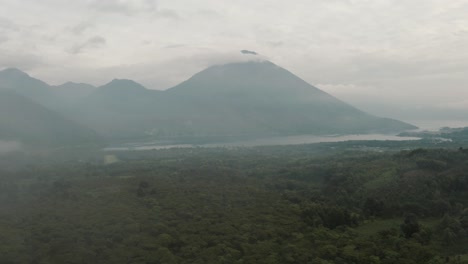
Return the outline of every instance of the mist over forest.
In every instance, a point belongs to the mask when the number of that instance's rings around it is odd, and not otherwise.
[[[289,3],[273,0],[243,1],[213,1],[147,0],[27,1],[1,0],[0,17],[0,264],[206,264],[294,264],[468,264],[468,37],[468,4],[465,0],[356,1],[299,0]]]
[[[5,153],[15,151],[17,151],[21,149],[21,146],[19,142],[15,141],[0,141],[0,153]]]
[[[68,82],[58,86],[52,86],[17,69],[10,68],[0,71],[0,226],[1,233],[0,262],[11,263],[369,263],[468,263],[468,195],[468,127],[445,127],[434,130],[424,130],[408,123],[367,113],[309,84],[284,68],[264,59],[257,60],[255,52],[241,51],[244,56],[253,56],[253,60],[211,66],[172,88],[163,91],[151,90],[132,80],[115,79],[102,86]]]

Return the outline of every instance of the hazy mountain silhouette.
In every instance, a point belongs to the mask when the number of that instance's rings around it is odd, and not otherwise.
[[[138,138],[146,135],[145,132],[150,130],[153,125],[152,119],[155,114],[153,111],[155,104],[159,99],[160,91],[150,90],[131,80],[119,79],[115,79],[110,82],[98,88],[88,96],[82,99],[80,103],[71,108],[67,109],[68,115],[88,125],[104,136],[114,138]]]
[[[214,66],[199,72],[185,82],[165,91],[166,98],[178,105],[176,110],[170,111],[172,123],[176,125],[175,130],[191,132],[195,135],[291,134],[367,133],[372,132],[392,132],[415,128],[414,126],[395,120],[379,118],[365,113],[309,84],[288,71],[268,61],[252,61]]]
[[[43,104],[50,104],[54,102],[53,96],[53,92],[50,86],[46,83],[42,81],[29,76],[28,74],[18,69],[14,68],[9,68],[4,70],[0,71],[0,90],[12,90],[19,94],[29,98],[36,102]]]
[[[151,90],[146,88],[140,84],[132,80],[122,79],[115,79],[110,82],[102,86],[98,87],[95,92],[88,97],[87,100],[100,100],[112,102],[120,100],[123,100],[119,103],[124,104],[130,101],[137,100],[137,101],[150,99],[161,91]]]
[[[45,115],[49,114],[57,120],[57,111],[68,118],[93,129],[105,137],[116,139],[136,139],[148,137],[159,138],[229,136],[270,136],[275,135],[377,133],[398,132],[415,128],[411,125],[400,121],[372,116],[312,86],[288,71],[268,61],[251,61],[212,66],[200,72],[178,85],[165,91],[150,90],[131,80],[117,79],[97,88],[87,84],[68,83],[58,86],[51,86],[16,69],[7,69],[0,72],[0,90],[9,90],[19,93],[46,108],[37,111]],[[28,110],[32,107],[23,100],[13,98],[22,103]],[[45,117],[39,115],[38,120]],[[10,111],[4,106],[4,111]]]
[[[213,66],[202,71],[180,84],[165,91],[149,90],[131,81],[115,80],[101,87],[83,101],[79,116],[103,133],[117,137],[138,137],[148,135],[160,137],[224,136],[233,136],[250,135],[255,136],[301,134],[317,134],[389,132],[396,132],[416,128],[412,125],[395,120],[376,117],[363,112],[312,86],[288,71],[268,61],[255,61]]]
[[[102,140],[94,131],[67,119],[56,112],[48,109],[29,99],[12,91],[0,91],[0,140],[8,140],[19,141],[26,145],[41,146],[85,145],[92,144],[97,144]]]
[[[60,85],[54,86],[52,86],[53,89],[53,93],[57,96],[62,100],[64,100],[68,103],[73,103],[84,98],[88,96],[92,93],[97,89],[95,86],[89,84],[83,83],[66,82],[66,83]]]

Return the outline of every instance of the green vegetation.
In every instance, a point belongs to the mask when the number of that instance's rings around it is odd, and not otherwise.
[[[468,150],[419,149],[385,153],[342,150],[325,151],[318,145],[221,149],[178,149],[138,152],[121,152],[83,156],[78,162],[42,156],[33,159],[20,153],[11,153],[0,159],[0,263],[468,263]]]

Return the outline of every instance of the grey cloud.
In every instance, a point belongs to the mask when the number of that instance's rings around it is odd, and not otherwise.
[[[436,106],[443,109],[462,110],[468,110],[468,99],[466,99],[466,100],[450,102],[445,103],[441,103],[437,105]]]
[[[168,45],[162,48],[166,49],[173,49],[186,47],[188,45],[182,44],[170,44],[172,45]]]
[[[2,32],[0,32],[0,44],[4,42],[8,41],[9,38]]]
[[[100,36],[95,36],[90,38],[83,43],[77,44],[72,47],[70,51],[70,53],[74,54],[78,54],[82,52],[86,49],[91,48],[97,48],[101,47],[106,44],[106,39]]]
[[[52,0],[22,0],[20,5],[17,0],[3,0],[12,7],[2,14],[0,23],[0,65],[30,68],[43,62],[32,54],[43,56],[51,66],[42,70],[52,81],[72,79],[83,81],[117,77],[135,79],[152,88],[165,88],[178,83],[204,67],[238,59],[222,53],[229,51],[238,54],[240,49],[249,48],[270,56],[272,61],[298,75],[312,84],[328,84],[327,88],[350,102],[376,101],[375,111],[382,103],[439,105],[458,109],[465,103],[459,98],[468,98],[467,82],[468,62],[468,2],[464,0],[415,0],[411,1],[329,0],[312,1],[298,0],[291,5],[278,0],[238,1],[224,1],[202,0],[194,2],[178,0],[96,0],[74,1]],[[102,49],[94,56],[75,56],[62,52],[64,47],[72,54],[84,53],[103,46],[107,43],[126,43],[107,49]],[[23,54],[26,49],[31,54],[14,56],[10,54]],[[63,70],[64,61],[68,62],[67,72]],[[45,39],[44,36],[59,36],[54,39]],[[58,20],[69,26],[64,29]],[[37,14],[54,14],[54,16],[41,16]],[[122,60],[130,64],[121,67]],[[29,4],[32,8],[21,8]],[[113,67],[101,69],[104,65]]]
[[[91,38],[86,42],[93,45],[96,44],[104,44],[106,41],[103,37],[99,36],[95,36]]]
[[[246,50],[242,50],[240,51],[242,54],[253,55],[257,55],[258,53],[254,51]]]
[[[95,10],[103,12],[120,13],[120,14],[131,15],[136,13],[145,12],[151,12],[156,11],[157,7],[157,0],[93,0],[88,2],[89,7]]]
[[[460,55],[458,58],[447,56],[444,58],[440,57],[416,56],[407,57],[399,54],[387,54],[383,52],[366,53],[358,52],[355,56],[344,55],[340,58],[336,58],[332,60],[325,57],[306,57],[300,58],[298,70],[305,75],[315,79],[316,82],[325,83],[351,83],[363,85],[371,84],[374,85],[381,85],[387,83],[393,83],[396,81],[407,82],[411,80],[422,80],[449,79],[455,75],[468,70],[468,57]],[[307,62],[314,60],[313,64]]]
[[[7,30],[11,30],[15,31],[19,30],[19,26],[17,24],[10,20],[5,18],[0,17],[0,29]]]
[[[175,11],[170,9],[160,9],[162,10],[158,10],[157,15],[159,17],[172,19],[176,19],[176,20],[180,19],[180,18],[179,14]]]
[[[210,66],[234,61],[259,60],[263,58],[259,56],[248,56],[242,55],[239,51],[223,53],[210,49],[197,48],[201,53],[194,55],[179,55],[167,60],[152,60],[144,63],[116,65],[117,66],[103,68],[87,69],[88,73],[83,75],[93,76],[92,84],[100,85],[105,83],[114,78],[125,78],[132,79],[142,84],[149,89],[163,90],[171,87],[189,78],[194,74]]]
[[[272,47],[279,47],[284,45],[285,43],[282,41],[268,41],[267,44],[268,45]]]
[[[0,68],[16,67],[22,70],[31,70],[38,67],[45,65],[43,59],[33,54],[25,53],[15,53],[8,50],[4,50],[0,49]]]
[[[450,59],[419,59],[415,58],[401,59],[394,59],[382,57],[360,57],[352,60],[352,64],[356,65],[356,70],[354,78],[358,77],[361,79],[384,81],[388,79],[429,78],[440,77],[456,73],[467,68],[468,58]]]
[[[222,16],[221,14],[213,10],[209,9],[202,9],[196,12],[196,13],[201,16],[203,17],[216,18],[221,18]]]
[[[80,35],[86,31],[94,27],[95,25],[93,22],[89,21],[84,21],[86,22],[82,22],[72,27],[71,28],[71,32],[76,35]]]
[[[175,10],[166,8],[158,8],[158,4],[156,0],[91,0],[88,5],[90,8],[100,12],[116,13],[125,15],[130,16],[135,15],[139,13],[153,13],[156,17],[163,18],[176,19],[180,19],[179,14]]]
[[[5,154],[9,152],[17,151],[21,150],[21,143],[17,141],[4,141],[0,140],[0,155]]]
[[[1,49],[0,50],[0,68],[4,68],[13,67],[18,68],[25,71],[37,68],[45,65],[44,60],[40,57],[33,54],[27,53],[17,53]]]

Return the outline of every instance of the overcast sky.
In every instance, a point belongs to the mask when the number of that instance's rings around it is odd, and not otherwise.
[[[216,0],[78,0],[0,0],[0,68],[17,67],[51,84],[58,84],[66,81],[85,82],[100,86],[114,78],[132,79],[152,89],[166,89],[186,79],[207,66],[236,60],[242,49],[254,50],[314,85],[344,100],[373,113],[398,117],[406,111],[429,108],[468,114],[468,14],[468,0],[295,0],[291,1],[243,0],[224,1]]]

